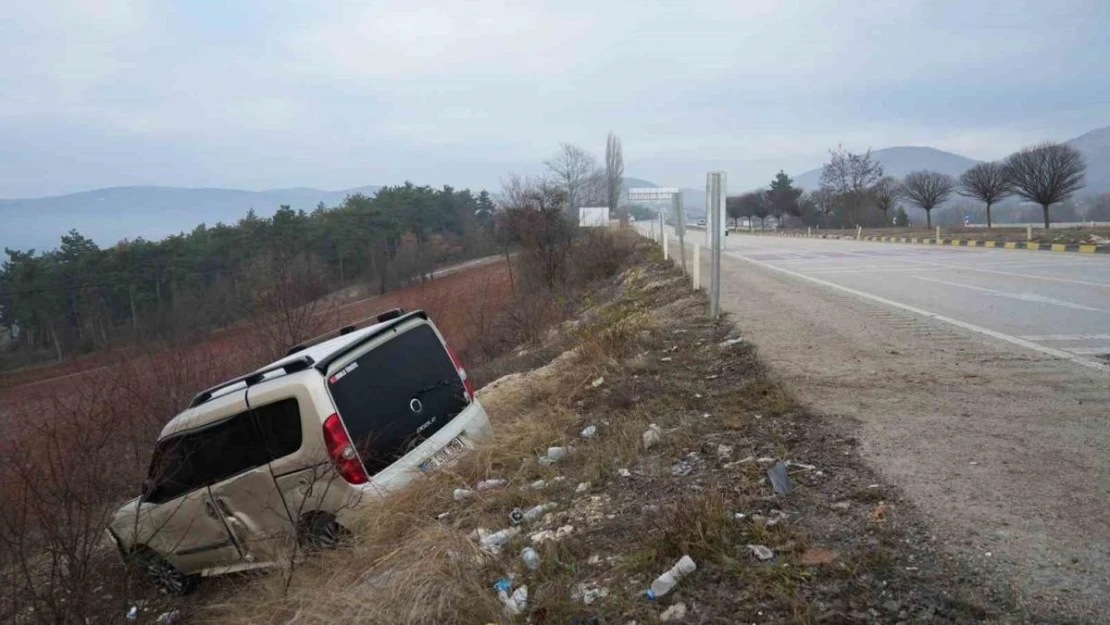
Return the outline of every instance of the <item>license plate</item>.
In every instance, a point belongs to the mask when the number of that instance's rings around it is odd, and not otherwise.
[[[442,466],[458,455],[461,451],[466,448],[460,437],[456,437],[438,451],[421,465],[421,469],[424,471],[432,470]]]

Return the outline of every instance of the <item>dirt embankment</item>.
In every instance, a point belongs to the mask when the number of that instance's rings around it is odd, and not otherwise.
[[[489,444],[368,512],[350,544],[336,552],[314,555],[291,570],[238,581],[211,580],[188,616],[198,622],[243,623],[653,623],[662,618],[687,623],[951,623],[1023,621],[1002,598],[978,589],[940,557],[913,507],[862,464],[854,438],[837,423],[810,415],[770,376],[751,343],[726,319],[716,323],[705,318],[706,301],[649,243],[640,242],[635,263],[608,287],[592,293],[587,313],[550,334],[542,346],[532,345],[490,366],[502,371],[527,361],[530,354],[560,355],[542,367],[505,376],[479,392],[496,427]],[[698,568],[665,596],[650,601],[643,592],[684,554],[692,557]],[[528,600],[519,615],[507,612],[493,587],[502,578],[512,591],[526,585]],[[531,520],[514,527],[510,512],[553,503]],[[507,528],[511,537],[498,549],[483,549],[482,539]],[[531,571],[519,555],[525,546],[536,549],[541,564]],[[477,482],[498,477],[509,485],[479,492]],[[550,447],[574,448],[555,462],[543,461]],[[775,493],[783,474],[788,474],[789,492]],[[475,491],[460,502],[453,497],[454,488]]]

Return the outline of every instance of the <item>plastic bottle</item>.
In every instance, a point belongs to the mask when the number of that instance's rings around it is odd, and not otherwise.
[[[654,599],[662,596],[666,594],[683,578],[696,570],[696,564],[688,555],[684,555],[670,570],[662,574],[652,583],[650,588],[645,593],[649,599]]]
[[[566,447],[549,447],[547,450],[547,457],[551,459],[556,461],[561,459],[567,456],[570,450]]]
[[[477,491],[484,491],[503,487],[508,485],[508,480],[498,478],[496,479],[491,479],[478,482],[477,487]]]
[[[521,551],[520,555],[529,570],[534,571],[538,569],[541,563],[541,560],[537,552],[531,547],[526,547]]]
[[[529,509],[523,513],[523,520],[529,522],[535,521],[541,518],[547,511],[555,508],[558,505],[552,502],[549,502],[537,505]]]
[[[470,498],[474,495],[473,491],[466,489],[458,488],[454,490],[453,496],[455,501],[460,502]]]
[[[488,535],[480,539],[480,546],[487,551],[495,552],[499,551],[501,547],[507,544],[520,532],[516,527],[510,527]]]

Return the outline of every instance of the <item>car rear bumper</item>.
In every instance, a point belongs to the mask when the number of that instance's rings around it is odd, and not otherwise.
[[[468,407],[426,441],[386,468],[376,474],[365,484],[348,486],[357,495],[358,503],[336,512],[336,516],[341,525],[348,525],[344,521],[357,514],[358,510],[393,492],[401,489],[425,473],[424,467],[428,459],[452,442],[455,438],[459,438],[467,449],[473,449],[476,444],[489,436],[492,430],[488,416],[479,400],[475,398]]]

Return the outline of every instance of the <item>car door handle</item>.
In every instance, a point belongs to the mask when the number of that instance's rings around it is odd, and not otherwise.
[[[232,517],[232,511],[222,498],[216,498],[216,502],[219,508],[223,513],[227,517]]]

